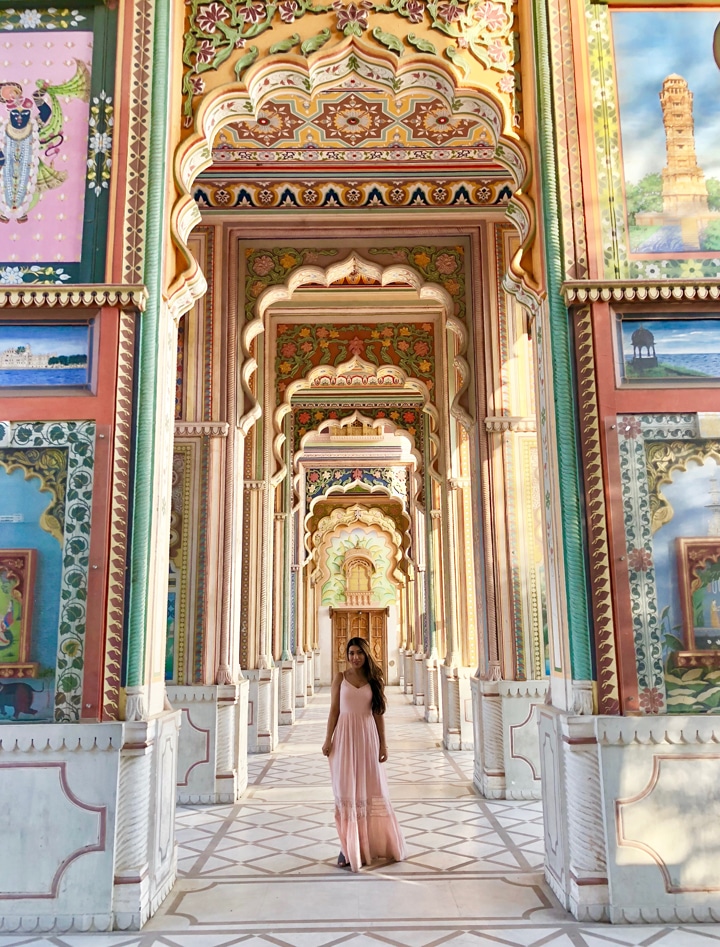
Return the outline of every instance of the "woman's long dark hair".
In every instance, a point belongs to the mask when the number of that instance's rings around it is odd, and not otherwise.
[[[365,654],[364,671],[372,692],[372,713],[379,715],[384,714],[386,709],[386,701],[384,693],[384,680],[382,670],[372,656],[368,643],[364,638],[354,637],[348,640],[346,647],[346,658],[348,658],[350,646],[356,646]]]

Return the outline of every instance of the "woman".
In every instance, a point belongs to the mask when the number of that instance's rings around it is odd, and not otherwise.
[[[337,673],[332,685],[331,705],[323,754],[329,758],[335,805],[335,820],[341,844],[338,866],[349,867],[355,872],[376,858],[389,858],[399,861],[406,857],[403,837],[390,803],[385,775],[381,766],[388,758],[384,728],[385,699],[382,671],[374,660],[364,639],[357,637],[349,639],[346,647],[347,671]]]

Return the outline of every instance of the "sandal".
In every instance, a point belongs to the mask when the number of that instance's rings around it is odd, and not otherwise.
[[[341,868],[350,868],[350,863],[346,858],[342,850],[339,854],[337,861],[337,866]]]

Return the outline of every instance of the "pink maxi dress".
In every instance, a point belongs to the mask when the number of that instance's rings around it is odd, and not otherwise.
[[[389,858],[399,862],[405,858],[405,847],[402,834],[390,802],[387,783],[383,766],[379,761],[379,737],[371,709],[372,693],[369,683],[357,689],[343,678],[340,690],[340,710],[329,757],[332,785],[335,801],[335,819],[342,850],[353,872],[377,858]]]

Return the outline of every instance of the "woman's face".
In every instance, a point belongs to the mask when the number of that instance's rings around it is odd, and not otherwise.
[[[348,655],[348,661],[351,667],[357,670],[363,666],[365,662],[365,655],[362,649],[356,645],[351,645],[348,650],[347,657]]]

